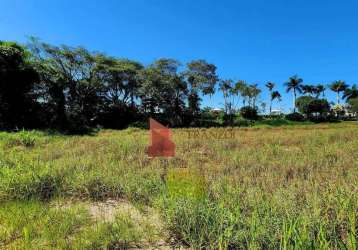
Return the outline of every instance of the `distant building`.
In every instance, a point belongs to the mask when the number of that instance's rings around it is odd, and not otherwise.
[[[270,114],[270,115],[277,116],[281,115],[282,113],[282,111],[278,109],[273,109]]]
[[[350,106],[347,103],[346,105],[336,104],[331,108],[331,112],[333,112],[336,116],[346,118],[351,118],[355,117],[355,113],[351,112]]]
[[[352,112],[351,111],[350,106],[348,105],[344,105],[344,117],[346,117],[351,118],[356,116],[356,114]]]
[[[223,109],[219,108],[215,108],[211,109],[211,112],[214,113],[219,113],[223,111]]]

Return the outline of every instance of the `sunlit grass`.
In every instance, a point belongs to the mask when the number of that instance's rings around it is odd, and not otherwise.
[[[120,215],[116,222],[95,223],[84,208],[74,206],[67,210],[59,210],[48,206],[52,201],[58,199],[70,200],[103,201],[110,199],[125,199],[140,207],[152,207],[160,213],[168,231],[165,240],[171,235],[178,243],[196,248],[287,249],[357,249],[358,209],[358,123],[346,123],[311,125],[293,125],[280,127],[270,126],[266,128],[234,128],[232,136],[211,137],[207,135],[225,133],[225,128],[205,129],[173,129],[173,136],[177,149],[177,156],[171,159],[148,159],[145,153],[148,142],[148,131],[132,129],[120,131],[105,130],[89,136],[72,136],[52,135],[41,132],[0,133],[0,245],[16,249],[31,246],[48,249],[53,246],[62,249],[70,248],[95,249],[106,247],[140,246],[151,230],[149,225],[143,230],[138,229],[138,225]]]

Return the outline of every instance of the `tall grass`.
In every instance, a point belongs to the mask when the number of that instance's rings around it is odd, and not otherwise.
[[[150,226],[140,227],[125,215],[119,215],[116,222],[94,223],[83,207],[62,211],[51,209],[48,205],[55,199],[86,200],[90,202],[104,201],[108,199],[125,199],[140,207],[150,207],[159,210],[169,235],[163,235],[167,241],[172,237],[177,243],[195,248],[230,249],[357,249],[358,211],[358,125],[354,123],[331,124],[258,128],[233,129],[233,136],[211,137],[206,135],[226,132],[223,128],[208,129],[174,130],[174,140],[177,146],[177,156],[171,159],[147,159],[145,152],[148,142],[148,134],[146,130],[132,129],[121,131],[104,130],[93,136],[72,136],[50,135],[38,132],[0,133],[0,244],[15,247],[37,246],[81,249],[91,249],[140,246],[150,230]],[[47,225],[51,228],[47,232],[42,225]],[[43,221],[40,217],[49,218]]]

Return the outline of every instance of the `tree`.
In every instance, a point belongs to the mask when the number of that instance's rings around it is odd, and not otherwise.
[[[300,97],[296,99],[296,107],[297,107],[299,112],[308,116],[310,115],[309,108],[309,103],[314,100],[315,100],[315,98],[311,96],[300,96]]]
[[[345,110],[344,106],[340,104],[337,104],[333,106],[331,110],[333,113],[338,119],[345,114]]]
[[[322,93],[323,98],[324,96],[325,98],[325,93],[326,87],[324,85],[320,84],[318,84],[315,88],[316,99],[317,98],[319,98]]]
[[[275,86],[275,83],[271,82],[267,82],[265,85],[268,89],[270,93],[270,98],[271,96],[270,101],[270,115],[272,111],[272,103],[273,99],[272,98],[273,90]]]
[[[320,117],[322,117],[324,113],[325,113],[329,112],[330,108],[330,106],[327,100],[325,99],[319,99],[315,98],[315,99],[310,102],[309,102],[307,110],[308,114],[319,113]]]
[[[353,114],[354,112],[357,117],[358,113],[358,97],[354,98],[349,99],[348,104],[349,102],[350,110]]]
[[[0,128],[7,129],[26,128],[34,126],[32,121],[36,110],[35,103],[36,105],[36,96],[34,92],[34,87],[39,78],[37,73],[31,64],[28,60],[28,52],[21,46],[15,43],[3,42],[0,41]]]
[[[105,55],[98,55],[96,59],[98,64],[96,70],[99,75],[102,82],[103,86],[102,92],[106,101],[113,105],[120,104],[125,105],[129,105],[133,107],[135,105],[135,101],[138,96],[139,81],[137,76],[139,72],[143,67],[139,62],[132,61],[125,59],[119,59],[103,56]]]
[[[246,102],[248,94],[247,93],[248,87],[247,83],[243,80],[238,80],[235,85],[233,90],[236,95],[240,95],[242,98],[243,102],[243,106],[246,106]]]
[[[258,113],[257,108],[256,108],[249,106],[245,106],[240,109],[240,115],[244,118],[250,120],[257,120],[258,116]]]
[[[316,89],[315,91],[315,86],[311,85],[302,85],[301,87],[303,94],[309,94],[311,96],[315,93]]]
[[[60,125],[59,129],[64,129],[70,132],[81,133],[85,132],[93,126],[97,119],[102,100],[99,94],[102,89],[102,76],[98,67],[99,63],[96,59],[104,57],[97,53],[92,53],[81,47],[74,48],[66,46],[62,46],[58,47],[32,40],[30,44],[34,57],[34,62],[41,76],[41,87],[40,92],[44,95],[40,98],[49,111],[53,113],[56,118],[53,122],[55,126]]]
[[[327,100],[323,99],[318,99],[311,96],[300,96],[296,101],[296,105],[301,113],[306,115],[308,117],[312,117],[310,116],[314,113],[318,113],[321,117],[324,113],[326,113],[330,110],[330,106]]]
[[[340,92],[344,91],[346,90],[348,86],[345,82],[341,80],[336,80],[338,81],[335,81],[329,86],[331,90],[337,93],[337,104],[340,104]]]
[[[297,93],[302,93],[302,84],[303,80],[296,75],[289,78],[288,82],[285,83],[286,89],[287,93],[288,92],[292,91],[293,92],[294,100],[293,98],[294,113],[296,110],[296,103]]]
[[[204,95],[211,95],[215,93],[215,86],[218,80],[216,73],[216,66],[207,62],[204,60],[195,60],[187,63],[187,70],[182,74],[188,83],[189,93],[190,98],[188,99],[189,103],[189,107],[194,118],[199,114],[200,100],[199,94],[200,92]],[[197,102],[199,103],[192,103]]]
[[[355,84],[350,88],[346,88],[344,91],[344,93],[342,97],[348,101],[351,99],[357,98],[358,96],[358,89],[356,84]]]
[[[220,90],[222,91],[224,99],[224,109],[226,114],[231,114],[232,110],[232,104],[230,100],[229,99],[231,92],[233,88],[233,81],[229,79],[225,80],[220,80],[219,87]]]
[[[257,98],[261,92],[261,90],[259,89],[257,84],[251,84],[246,87],[246,93],[249,99],[249,106],[253,106],[251,107],[256,108],[256,102]]]
[[[150,116],[155,117],[161,116],[173,126],[177,126],[182,124],[182,118],[185,107],[184,99],[187,97],[187,86],[182,77],[177,73],[177,69],[180,64],[176,60],[163,58],[154,62],[154,63],[147,68],[142,70],[139,77],[140,77],[141,85],[139,89],[139,94],[145,111],[149,113]]]
[[[270,106],[270,115],[272,111],[272,102],[276,99],[280,101],[281,101],[281,95],[278,91],[274,91],[271,93]]]
[[[101,82],[101,89],[99,93],[102,99],[102,107],[99,114],[99,121],[104,127],[116,129],[124,128],[130,123],[136,121],[138,114],[138,110],[137,106],[139,95],[138,91],[140,84],[138,77],[139,72],[143,67],[140,63],[124,59],[120,59],[109,57],[103,55],[99,55],[96,57],[97,65],[96,72]]]

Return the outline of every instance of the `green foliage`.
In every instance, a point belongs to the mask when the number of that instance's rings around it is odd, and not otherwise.
[[[295,112],[295,113],[288,114],[284,117],[288,120],[291,121],[302,121],[304,120],[304,116],[302,114]]]
[[[308,113],[318,113],[322,115],[324,113],[328,113],[330,110],[330,106],[327,100],[323,99],[313,99],[308,105]]]
[[[5,202],[0,208],[0,247],[9,247],[12,249],[81,249],[126,249],[134,246],[140,244],[143,239],[148,239],[153,238],[152,226],[145,221],[139,221],[145,229],[140,228],[138,224],[130,213],[122,211],[116,212],[114,220],[111,222],[101,221],[95,222],[91,217],[85,205],[63,205],[60,201],[56,201],[53,206],[35,201],[28,201],[26,202]]]
[[[296,102],[296,107],[298,108],[299,112],[301,112],[303,114],[307,114],[307,115],[311,113],[309,109],[309,105],[315,98],[311,96],[302,96],[298,98],[297,97],[295,104]]]
[[[142,100],[144,110],[152,117],[156,117],[158,110],[162,111],[165,120],[169,122],[173,126],[179,126],[183,124],[183,118],[182,118],[185,108],[185,104],[184,104],[187,92],[187,87],[185,83],[177,73],[177,68],[180,64],[176,61],[171,59],[160,59],[147,68],[142,71],[140,75],[141,86],[139,89],[139,94]]]
[[[323,99],[319,99],[311,96],[300,96],[296,101],[296,105],[301,113],[306,115],[308,118],[312,118],[312,114],[316,114],[318,113],[322,119],[323,114],[327,114],[330,110],[330,106],[327,100]]]
[[[38,76],[31,64],[26,61],[26,56],[25,49],[16,43],[6,43],[2,42],[0,45],[0,128],[4,128],[10,130],[18,128],[36,126],[32,120],[34,115],[36,116],[36,110],[37,106],[34,100],[35,94],[33,93],[35,82],[38,81]]]
[[[295,75],[291,77],[290,77],[288,81],[285,84],[286,88],[286,92],[290,92],[292,91],[294,95],[294,114],[296,111],[296,102],[297,94],[302,92],[302,87],[303,79],[298,77],[299,76]]]
[[[234,122],[233,126],[234,125],[236,127],[246,127],[253,126],[255,123],[255,121],[245,119],[242,117],[235,117]]]
[[[173,137],[177,146],[177,156],[171,159],[148,159],[145,154],[147,143],[147,131],[135,128],[120,131],[102,130],[91,136],[63,136],[32,132],[28,132],[36,140],[32,147],[7,144],[7,138],[25,133],[0,133],[0,248],[37,249],[46,246],[61,249],[86,249],[146,247],[143,239],[157,238],[159,231],[141,220],[133,207],[117,213],[109,222],[93,216],[93,206],[116,203],[135,204],[148,219],[152,217],[151,209],[161,214],[154,218],[156,224],[162,224],[166,232],[161,236],[164,241],[169,237],[193,248],[292,249],[306,249],[310,247],[317,249],[354,249],[357,244],[357,193],[355,189],[358,181],[356,168],[357,150],[357,125],[353,122],[313,125],[278,120],[265,124],[268,120],[257,121],[253,128],[224,128],[173,130]],[[153,248],[155,243],[148,243]]]
[[[303,123],[302,120],[296,121],[295,121],[293,117],[293,120],[290,120],[286,118],[276,118],[272,119],[268,119],[257,121],[255,123],[255,127],[262,127],[266,126],[275,127],[286,126],[305,125],[311,124],[312,123],[308,122]]]
[[[350,108],[352,111],[353,112],[358,113],[358,97],[356,98],[350,99],[349,102]]]
[[[22,131],[15,133],[8,134],[4,133],[0,134],[0,140],[5,142],[6,147],[10,148],[16,146],[22,146],[30,148],[35,146],[36,142],[39,142],[42,138],[41,139],[42,134],[38,132],[34,131],[28,131],[22,130]]]
[[[348,101],[352,99],[358,98],[358,89],[356,84],[353,84],[351,88],[349,88],[347,87],[344,91],[343,98],[347,99]]]
[[[337,80],[330,84],[329,88],[333,91],[337,93],[337,103],[335,104],[340,104],[340,92],[341,92],[345,91],[348,87],[348,85],[344,82],[346,81],[341,80]]]
[[[240,109],[240,115],[244,118],[250,120],[256,120],[258,119],[258,115],[257,108],[249,106],[245,106]]]
[[[33,201],[27,202],[8,202],[3,204],[0,208],[0,231],[0,245],[12,243],[11,247],[15,249],[36,249],[47,246],[54,248],[64,249],[69,247],[69,241],[65,239],[69,237],[80,227],[86,225],[89,220],[84,210],[80,207],[76,207],[62,211],[52,208],[45,204]]]
[[[215,90],[215,86],[218,80],[216,73],[216,66],[207,62],[204,60],[195,60],[187,63],[187,69],[184,74],[191,88],[192,92],[197,92],[199,89],[204,95],[210,94],[214,94]]]
[[[162,58],[145,67],[140,62],[108,56],[102,53],[89,51],[82,47],[56,46],[41,42],[37,39],[31,38],[30,43],[26,46],[11,42],[0,41],[0,129],[5,130],[34,129],[50,129],[72,134],[88,134],[99,128],[124,129],[131,124],[147,122],[148,117],[152,117],[172,127],[205,126],[231,126],[235,124],[235,114],[242,108],[246,112],[242,116],[252,120],[257,119],[252,111],[257,107],[261,90],[258,84],[251,84],[241,80],[235,82],[231,79],[219,79],[216,66],[204,60],[192,60],[184,66],[175,59]],[[285,84],[287,92],[294,92],[294,112],[298,103],[300,112],[309,115],[319,113],[321,117],[315,117],[316,120],[325,120],[328,106],[324,99],[318,99],[324,93],[325,86],[321,84],[315,85],[303,84],[303,80],[296,75],[291,77]],[[224,101],[223,105],[226,115],[215,119],[204,117],[200,105],[203,95],[213,95],[218,90],[222,92]],[[329,86],[331,90],[337,92],[337,104],[340,100],[339,93],[344,92],[343,96],[347,101],[357,96],[357,86],[350,87],[343,81],[336,81]],[[274,100],[281,101],[282,95],[275,89],[275,83],[269,81],[266,86],[270,92],[270,114]],[[301,97],[296,101],[297,95],[302,92],[306,93],[310,97]],[[309,99],[317,99],[309,105]],[[337,115],[337,119],[345,118]],[[219,88],[215,87],[219,82]],[[265,113],[265,105],[262,107]],[[246,107],[252,107],[251,111]]]

